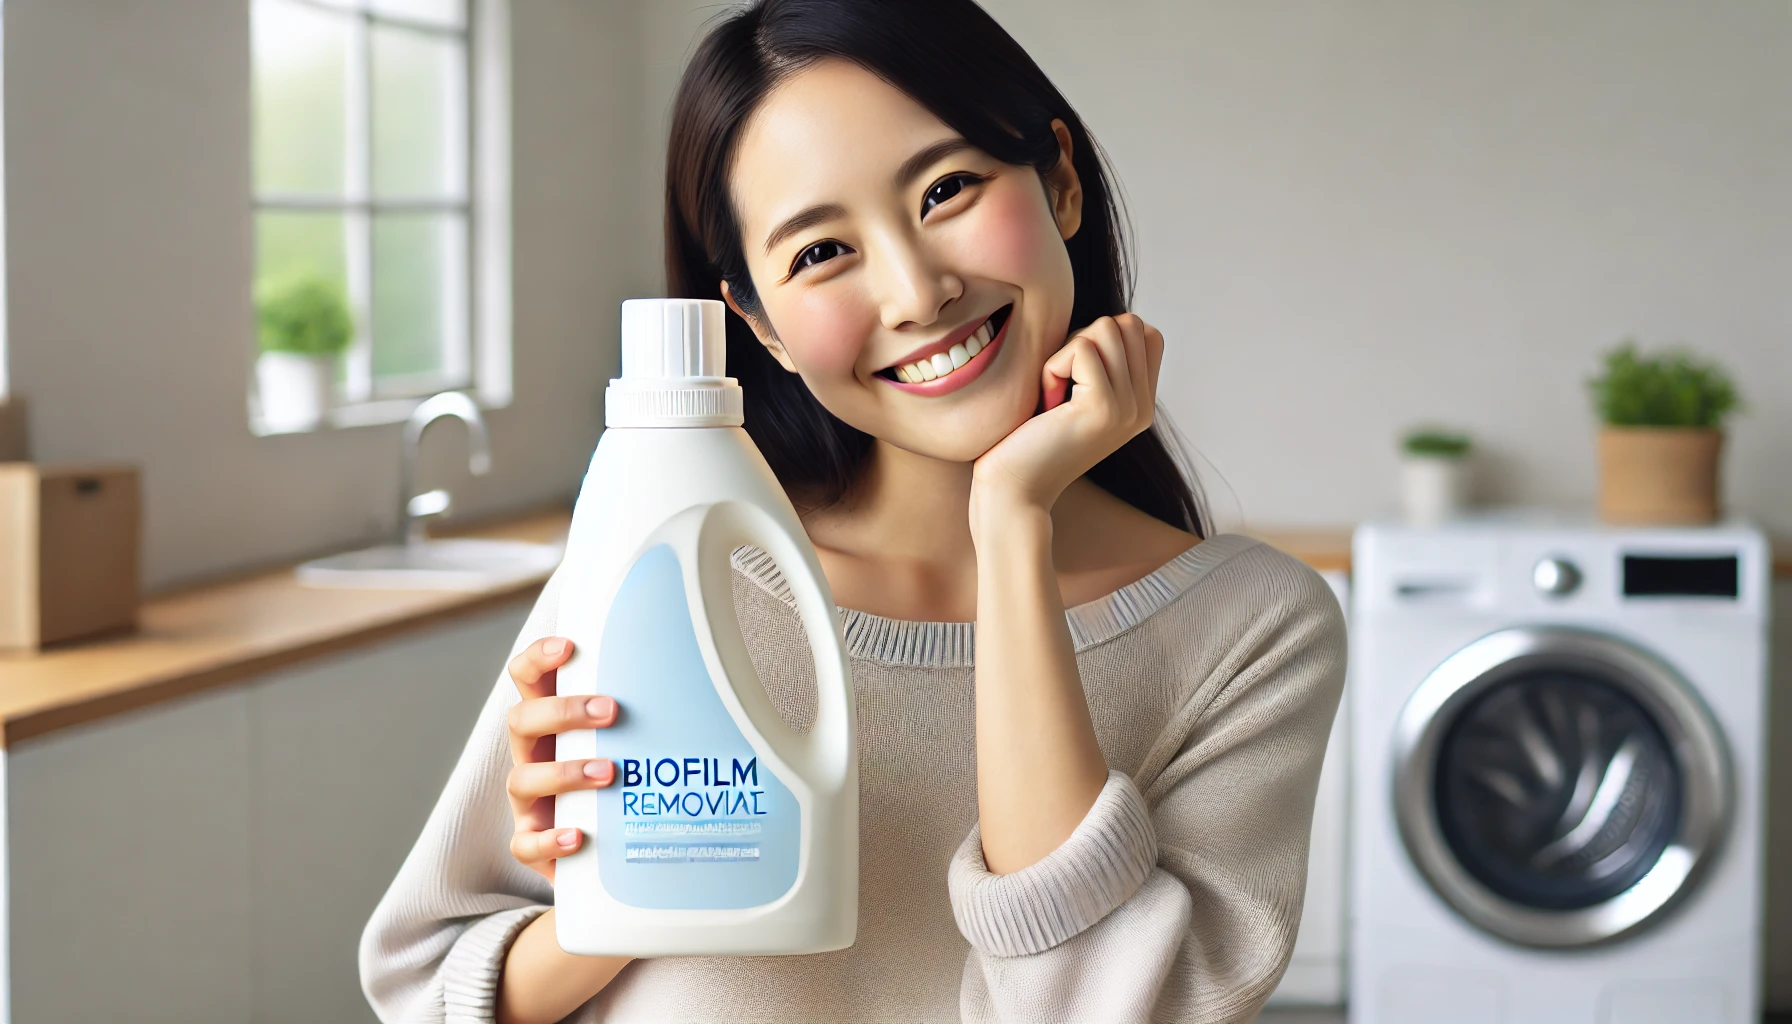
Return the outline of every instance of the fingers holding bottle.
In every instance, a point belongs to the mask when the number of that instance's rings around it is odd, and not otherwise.
[[[615,763],[602,757],[555,761],[557,735],[575,730],[607,728],[615,723],[620,711],[614,699],[603,695],[557,695],[557,672],[572,654],[573,644],[564,638],[550,636],[530,645],[512,659],[507,669],[522,698],[508,711],[507,726],[513,765],[506,782],[515,828],[509,847],[516,860],[552,881],[555,860],[582,848],[584,838],[579,829],[554,827],[554,798],[563,793],[606,787],[615,781]]]
[[[554,828],[554,798],[564,793],[608,787],[615,781],[615,764],[606,757],[567,761],[530,762],[513,766],[507,781],[507,792],[511,801],[515,828],[511,842],[511,851],[518,861],[552,881],[554,860],[578,850],[583,844],[583,835],[577,828]]]
[[[614,700],[607,696],[574,695],[570,696],[548,696],[525,699],[512,706],[508,715],[508,727],[513,764],[553,760],[555,752],[555,737],[562,733],[582,729],[605,729],[615,723],[619,710]]]
[[[529,645],[511,659],[508,665],[510,678],[524,700],[554,694],[557,683],[557,671],[573,654],[573,643],[564,637],[545,637]]]

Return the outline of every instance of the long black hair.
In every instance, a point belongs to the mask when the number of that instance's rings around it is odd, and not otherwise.
[[[772,87],[786,76],[825,59],[841,59],[859,65],[912,97],[974,146],[1005,163],[1051,172],[1062,155],[1050,122],[1062,119],[1072,140],[1072,163],[1085,194],[1081,226],[1065,244],[1074,276],[1071,331],[1128,309],[1132,283],[1121,211],[1098,149],[1071,106],[1019,45],[973,0],[758,0],[717,22],[692,56],[674,102],[667,158],[666,268],[669,290],[674,297],[717,298],[723,280],[742,309],[757,316],[761,308],[746,263],[727,176],[743,124]],[[792,498],[810,509],[835,503],[847,493],[872,449],[872,438],[828,412],[797,375],[788,372],[763,348],[747,323],[731,313],[727,318],[727,366],[745,390],[745,427]],[[1162,521],[1205,537],[1206,521],[1196,493],[1154,425],[1089,470],[1087,477],[1101,488]]]

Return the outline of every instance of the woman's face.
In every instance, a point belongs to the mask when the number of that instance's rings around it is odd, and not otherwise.
[[[748,318],[767,347],[787,369],[798,373],[827,410],[860,430],[912,452],[947,461],[972,462],[1035,413],[1044,361],[1065,342],[1073,296],[1072,273],[1064,243],[1080,223],[1081,191],[1067,157],[1046,183],[1032,167],[1005,164],[972,147],[913,99],[855,64],[830,60],[791,76],[770,93],[743,129],[730,178],[746,259],[760,302],[759,316]],[[1060,147],[1068,150],[1068,134],[1059,128]]]

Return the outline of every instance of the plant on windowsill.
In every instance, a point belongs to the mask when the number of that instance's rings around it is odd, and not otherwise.
[[[1586,382],[1603,425],[1599,435],[1600,513],[1605,521],[1624,524],[1695,525],[1713,522],[1719,513],[1718,476],[1725,418],[1741,408],[1741,400],[1731,378],[1721,367],[1684,351],[1668,350],[1648,355],[1639,354],[1635,342],[1627,340],[1604,356],[1604,373]]]
[[[1402,440],[1401,485],[1402,510],[1407,521],[1419,525],[1433,525],[1455,518],[1462,512],[1467,488],[1467,461],[1472,449],[1470,438],[1465,433],[1434,427],[1421,427],[1409,430]]]
[[[271,433],[310,430],[321,424],[330,409],[339,360],[355,336],[353,316],[342,285],[318,273],[303,273],[269,280],[257,286],[255,300],[260,354],[257,361],[257,389],[262,427]]]

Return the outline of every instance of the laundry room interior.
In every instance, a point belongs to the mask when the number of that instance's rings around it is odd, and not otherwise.
[[[1783,0],[1336,0],[983,0],[1082,116],[1117,181],[1132,233],[1133,311],[1163,334],[1157,414],[1197,484],[1213,531],[1261,538],[1323,575],[1346,614],[1351,666],[1317,786],[1301,928],[1262,1021],[1288,1023],[1792,1021],[1792,28]],[[0,1021],[373,1021],[359,960],[363,930],[425,825],[559,553],[620,365],[620,303],[664,294],[668,117],[684,66],[723,5],[693,0],[7,0],[1,7],[4,222],[0,418]]]

